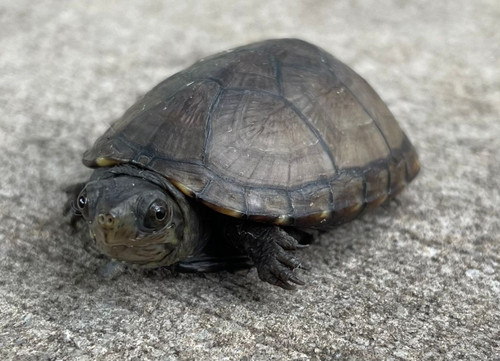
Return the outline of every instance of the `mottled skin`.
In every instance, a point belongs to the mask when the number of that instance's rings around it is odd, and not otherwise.
[[[293,253],[306,237],[302,229],[327,229],[350,220],[396,195],[415,177],[419,170],[418,158],[414,148],[387,107],[371,87],[354,71],[321,48],[297,39],[279,39],[247,45],[203,59],[160,83],[135,104],[96,141],[83,157],[84,164],[97,169],[89,183],[73,188],[74,207],[87,221],[99,249],[110,257],[151,267],[172,265],[181,270],[201,271],[248,266],[248,258],[257,268],[261,279],[284,288],[302,283],[292,271],[302,266]]]

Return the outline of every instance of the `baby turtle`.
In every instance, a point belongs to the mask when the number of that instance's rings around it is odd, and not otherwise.
[[[294,274],[294,269],[304,267],[293,252],[311,240],[311,230],[323,230],[348,221],[399,193],[419,172],[419,164],[416,151],[387,107],[367,82],[347,66],[321,48],[297,39],[280,39],[260,42],[226,51],[201,60],[160,83],[139,100],[98,139],[92,148],[84,153],[83,164],[96,169],[88,181],[72,187],[73,222],[81,216],[87,222],[98,249],[111,258],[150,267],[170,266],[181,271],[209,271],[255,265],[261,279],[286,289],[305,284]]]

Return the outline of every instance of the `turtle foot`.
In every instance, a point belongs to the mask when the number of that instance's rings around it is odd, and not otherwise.
[[[299,249],[307,247],[298,243],[296,239],[291,236],[285,231],[279,227],[275,227],[271,233],[272,237],[263,248],[263,252],[254,260],[260,279],[273,285],[289,290],[295,289],[294,284],[303,286],[306,283],[293,272],[297,269],[309,269],[309,267],[303,264],[301,260],[296,257],[292,252]]]
[[[296,269],[310,269],[305,264],[292,253],[307,246],[301,244],[293,237],[282,228],[275,226],[271,226],[252,223],[238,223],[232,230],[230,237],[233,243],[246,252],[253,261],[257,269],[258,273],[260,279],[273,285],[289,290],[295,289],[295,285],[306,285],[295,273]]]

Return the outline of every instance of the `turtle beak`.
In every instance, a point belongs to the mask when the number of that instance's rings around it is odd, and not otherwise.
[[[106,248],[120,245],[129,244],[131,240],[135,239],[136,235],[134,229],[127,224],[134,224],[110,212],[101,212],[96,217],[91,227],[92,233],[96,240],[98,246],[102,246]]]
[[[94,230],[94,234],[107,246],[112,246],[118,242],[120,238],[118,235],[120,228],[119,222],[113,214],[109,213],[100,213],[96,218]]]

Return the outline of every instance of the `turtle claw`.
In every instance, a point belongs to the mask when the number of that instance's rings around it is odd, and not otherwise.
[[[305,285],[305,282],[296,276],[292,270],[286,269],[281,271],[278,277],[280,280],[286,283],[291,282],[301,286]]]
[[[294,290],[296,284],[301,286],[305,285],[305,282],[295,275],[292,269],[287,268],[282,265],[273,264],[269,265],[257,266],[258,273],[260,279],[271,284],[287,290]]]
[[[259,278],[264,281],[277,286],[288,290],[295,289],[294,284],[303,286],[306,283],[298,277],[294,272],[295,269],[302,268],[302,262],[288,251],[283,248],[276,242],[272,240],[268,240],[273,245],[270,247],[266,247],[266,254],[260,258],[254,259],[254,261],[258,271]]]
[[[294,255],[294,251],[307,247],[299,243],[295,237],[279,226],[272,226],[255,223],[238,222],[226,224],[225,235],[228,240],[239,249],[247,254],[252,260],[257,269],[258,273],[260,279],[273,285],[289,290],[295,288],[295,285],[305,285],[305,282],[298,277],[294,272],[297,269],[301,269],[306,270],[310,268]]]

